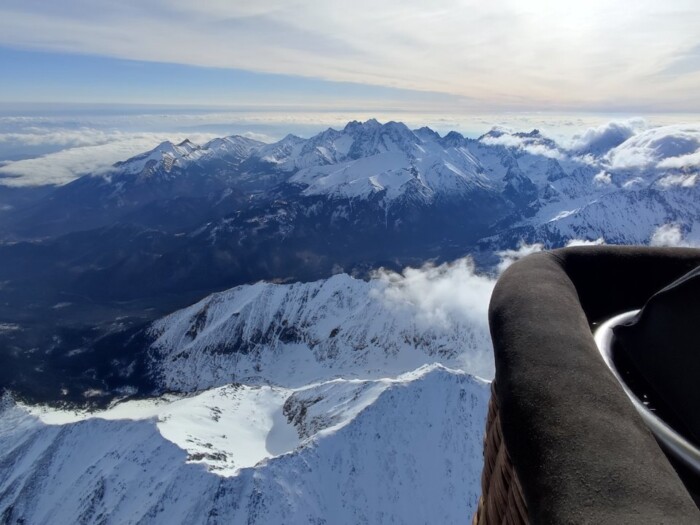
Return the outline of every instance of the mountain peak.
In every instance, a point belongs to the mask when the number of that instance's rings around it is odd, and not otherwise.
[[[356,120],[351,121],[347,123],[343,130],[344,132],[348,132],[352,133],[358,130],[378,130],[384,126],[378,121],[374,117],[363,122]]]
[[[175,144],[169,140],[165,140],[157,145],[156,147],[149,151],[151,152],[166,151],[173,150],[175,146]]]
[[[284,143],[298,143],[307,140],[300,137],[291,133],[289,133],[279,142]]]
[[[543,137],[539,129],[535,128],[529,132],[521,132],[513,133],[514,136],[525,138],[539,138]]]
[[[455,131],[450,131],[440,140],[440,144],[444,147],[459,147],[464,145],[466,141],[463,135]]]
[[[420,138],[424,140],[438,140],[442,137],[438,133],[427,126],[424,126],[418,129],[414,130],[413,129],[413,133]]]
[[[511,134],[511,131],[507,129],[500,126],[493,126],[490,130],[479,137],[478,140],[482,141],[481,140],[488,137],[494,138],[498,138],[502,136],[507,134]]]

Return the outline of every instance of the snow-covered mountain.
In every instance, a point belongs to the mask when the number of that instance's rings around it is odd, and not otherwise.
[[[285,285],[264,283],[242,286],[210,296],[190,307],[174,313],[154,323],[149,331],[154,340],[151,346],[150,367],[160,387],[169,390],[188,392],[234,382],[295,387],[337,377],[350,378],[378,378],[402,374],[428,363],[439,362],[447,366],[460,368],[489,379],[494,374],[486,316],[486,302],[494,281],[473,274],[467,265],[457,270],[469,280],[460,288],[453,288],[454,293],[479,296],[479,300],[468,306],[426,312],[424,306],[416,303],[415,298],[402,295],[402,287],[411,286],[407,278],[398,283],[380,279],[365,281],[342,274],[320,281]],[[441,287],[453,277],[447,276],[430,281],[429,286]]]
[[[602,239],[615,244],[648,244],[657,228],[673,223],[692,239],[700,240],[697,224],[700,217],[700,194],[696,183],[700,172],[700,126],[673,126],[638,130],[616,123],[607,126],[591,130],[574,142],[570,150],[559,150],[557,165],[563,168],[558,174],[555,165],[544,181],[538,181],[540,196],[531,216],[512,224],[509,231],[497,234],[496,245],[516,239],[543,243],[548,247],[562,246],[570,239]],[[532,146],[523,141],[514,141],[513,145],[524,152],[517,162],[524,166],[527,156],[533,155]]]
[[[124,161],[116,163],[107,176],[114,174],[121,175],[140,175],[144,177],[151,176],[159,171],[169,173],[175,168],[186,169],[193,165],[203,166],[216,161],[227,164],[232,167],[236,166],[249,157],[252,152],[262,147],[263,143],[244,137],[235,135],[215,139],[201,146],[194,144],[187,139],[177,145],[167,141],[162,143],[152,150]]]
[[[456,523],[470,519],[480,492],[481,452],[488,385],[465,374],[433,366],[391,380],[361,381],[338,380],[296,390],[227,386],[185,398],[172,398],[119,405],[105,412],[79,413],[24,407],[5,399],[0,414],[0,510],[3,523],[171,523],[296,524],[321,523]]]

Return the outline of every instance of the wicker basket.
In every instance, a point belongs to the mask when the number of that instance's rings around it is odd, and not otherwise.
[[[484,439],[484,464],[482,472],[482,495],[479,500],[477,510],[472,521],[472,525],[500,525],[505,524],[512,525],[529,524],[528,514],[520,483],[515,472],[502,436],[498,402],[495,390],[495,383],[492,383],[492,394],[490,399]]]

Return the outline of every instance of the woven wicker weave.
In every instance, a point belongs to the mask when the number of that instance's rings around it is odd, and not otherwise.
[[[527,510],[520,483],[515,472],[502,436],[498,402],[493,382],[486,425],[486,432],[484,438],[484,464],[482,472],[482,496],[480,497],[477,510],[472,521],[472,525],[522,525],[529,524]]]

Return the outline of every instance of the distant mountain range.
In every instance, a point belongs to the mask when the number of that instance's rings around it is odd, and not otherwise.
[[[276,143],[267,145],[238,136],[214,140],[204,145],[163,143],[153,150],[116,164],[110,172],[81,178],[3,215],[0,279],[6,280],[19,273],[26,275],[25,252],[30,253],[51,283],[41,283],[48,290],[61,280],[61,291],[97,298],[132,300],[154,295],[218,289],[259,279],[315,279],[329,276],[336,268],[357,272],[380,264],[401,266],[435,258],[445,260],[476,251],[488,252],[516,245],[521,240],[558,247],[571,238],[605,240],[615,243],[646,243],[659,225],[674,223],[693,236],[697,217],[697,164],[683,165],[683,155],[692,154],[698,144],[682,140],[682,130],[670,127],[663,133],[653,129],[622,141],[620,134],[567,151],[536,131],[517,134],[496,129],[475,140],[452,132],[443,137],[427,128],[412,131],[401,123],[351,122],[341,131],[330,129],[307,140],[290,135]],[[624,165],[625,155],[647,162],[642,165]],[[80,276],[68,270],[80,266]],[[7,244],[25,240],[32,244]]]

